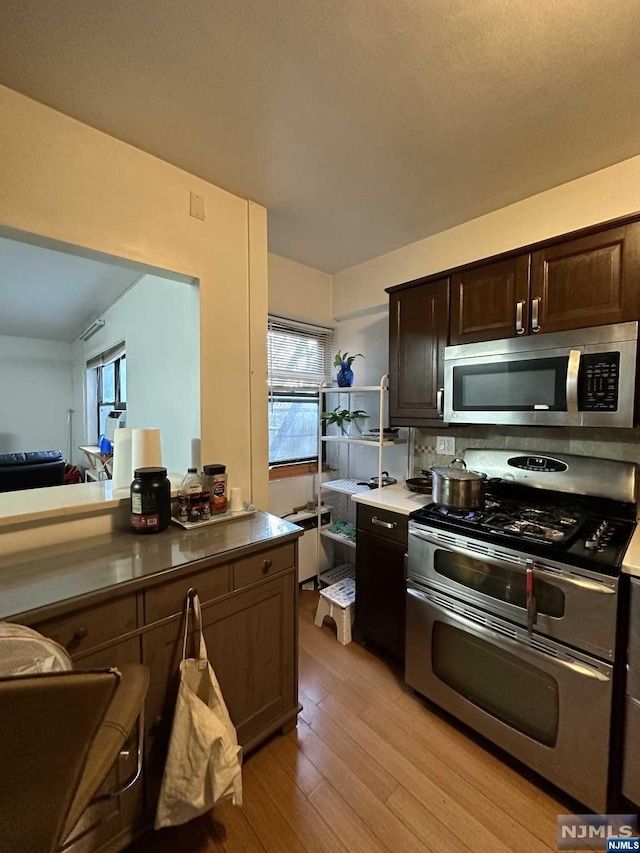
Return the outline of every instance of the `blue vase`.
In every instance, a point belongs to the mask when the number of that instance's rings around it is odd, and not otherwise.
[[[352,387],[354,380],[354,374],[348,362],[342,361],[340,364],[340,368],[337,374],[337,382],[339,387]]]

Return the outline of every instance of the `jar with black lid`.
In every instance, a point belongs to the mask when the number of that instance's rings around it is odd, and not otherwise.
[[[134,479],[131,485],[131,510],[130,521],[133,531],[141,533],[153,533],[162,531],[168,527],[171,517],[171,485],[167,475],[167,469],[162,467],[137,468],[134,472]]]

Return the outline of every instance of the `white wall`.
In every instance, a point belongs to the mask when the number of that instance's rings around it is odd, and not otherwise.
[[[202,457],[227,463],[231,485],[236,485],[259,506],[268,505],[266,350],[267,280],[266,210],[238,197],[0,85],[0,161],[4,170],[0,186],[0,233],[33,235],[36,242],[59,241],[97,258],[115,257],[146,266],[148,271],[174,271],[200,282],[201,406]],[[201,221],[188,215],[191,190],[204,197],[206,220]]]
[[[281,316],[330,326],[334,324],[332,305],[332,276],[323,272],[269,252],[268,259],[269,287],[268,305],[269,312]]]
[[[66,455],[68,444],[68,413],[72,406],[72,375],[71,368],[72,348],[70,343],[0,335],[0,453],[43,450],[61,450]]]
[[[342,319],[355,312],[386,304],[388,298],[384,288],[480,259],[640,210],[640,155],[526,199],[338,273],[333,278],[333,304],[336,318]]]
[[[106,325],[86,342],[78,341],[74,346],[74,408],[76,412],[76,435],[83,433],[85,443],[95,443],[96,436],[85,433],[85,410],[84,396],[86,365],[90,359],[123,340],[126,346],[127,366],[127,427],[160,427],[163,447],[163,463],[171,473],[185,473],[193,459],[192,446],[200,437],[200,357],[198,289],[196,285],[173,281],[156,276],[146,275],[101,315]]]

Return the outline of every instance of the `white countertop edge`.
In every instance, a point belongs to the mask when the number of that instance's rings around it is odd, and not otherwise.
[[[0,493],[0,528],[26,524],[53,519],[64,520],[71,517],[105,512],[121,506],[130,501],[130,492],[128,488],[114,490],[112,481],[107,480]],[[169,475],[172,482],[172,498],[177,494],[178,484],[182,479],[181,475]]]
[[[622,572],[636,577],[640,577],[640,525],[638,525],[635,530],[629,545],[623,558],[622,568]]]
[[[432,502],[432,496],[411,492],[403,482],[393,485],[357,493],[351,496],[352,501],[408,516],[412,512]]]

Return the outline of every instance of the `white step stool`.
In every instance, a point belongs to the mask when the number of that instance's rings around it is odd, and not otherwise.
[[[355,615],[354,607],[356,592],[354,578],[346,578],[320,591],[320,597],[314,622],[317,627],[322,627],[325,615],[331,617],[336,624],[338,641],[344,646],[350,643],[352,639],[351,630]]]

